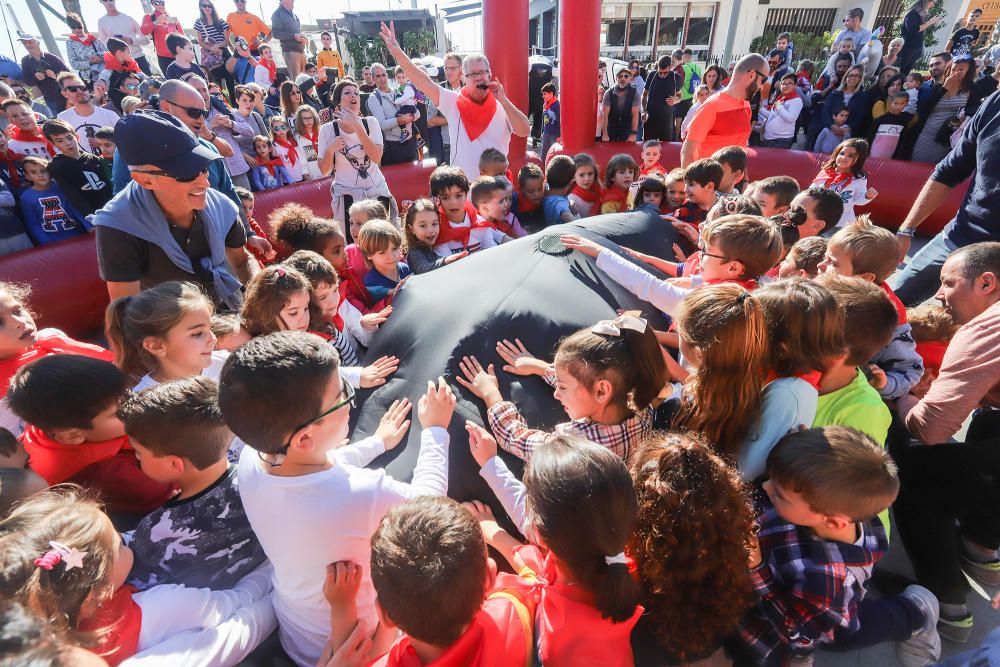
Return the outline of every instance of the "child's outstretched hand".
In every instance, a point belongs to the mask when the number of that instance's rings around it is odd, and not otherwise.
[[[503,371],[519,376],[542,375],[548,369],[548,364],[528,352],[524,345],[518,338],[513,343],[505,339],[497,343],[496,350],[505,363]]]
[[[447,265],[462,258],[466,257],[470,254],[467,250],[463,250],[463,251],[456,253],[450,255],[445,258],[443,264]]]
[[[470,512],[479,524],[488,543],[494,535],[501,530],[490,507],[481,501],[474,500],[462,503],[463,507],[470,511]]]
[[[871,372],[871,376],[869,383],[875,390],[882,390],[887,384],[887,377],[885,371],[875,364],[868,364],[869,371]]]
[[[410,425],[409,415],[412,405],[406,397],[393,402],[381,419],[374,435],[378,437],[383,441],[386,451],[392,450],[400,443]]]
[[[574,234],[560,235],[560,242],[567,248],[575,250],[592,257],[596,257],[602,249],[601,245]]]
[[[368,330],[375,330],[388,319],[393,310],[391,305],[376,313],[371,313],[361,316],[360,323],[363,329]]]
[[[362,622],[358,621],[348,638],[340,647],[335,649],[332,642],[328,642],[322,654],[317,667],[363,667],[369,663],[371,659],[370,653],[372,649],[373,642]]]
[[[676,231],[694,245],[698,245],[699,241],[699,234],[697,229],[689,223],[680,220],[672,216],[666,215],[668,216],[662,216],[664,220],[669,221]]]
[[[362,571],[361,566],[351,561],[338,561],[327,566],[326,575],[323,586],[323,593],[325,598],[332,607],[348,604],[353,604],[360,586]]]
[[[361,373],[360,386],[363,388],[369,388],[379,386],[386,383],[386,378],[398,369],[399,361],[395,356],[383,356],[370,365],[363,368]]]
[[[677,243],[672,244],[672,249],[675,255],[675,260],[678,262],[686,262],[687,256],[682,250]]]
[[[469,442],[470,450],[477,463],[481,468],[491,459],[497,456],[498,446],[497,442],[490,432],[481,426],[471,421],[466,420],[465,427],[469,435]]]
[[[489,408],[494,404],[502,401],[497,378],[492,363],[485,370],[475,356],[466,356],[460,361],[459,366],[465,378],[456,376],[456,381],[486,403]]]
[[[426,393],[418,400],[418,418],[423,429],[434,427],[447,428],[451,420],[457,400],[453,391],[443,378],[439,376],[437,385],[429,381]]]
[[[866,199],[871,200],[878,196],[878,191],[874,188],[869,188],[865,193]]]

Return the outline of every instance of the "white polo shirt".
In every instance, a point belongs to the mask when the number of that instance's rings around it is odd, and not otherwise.
[[[485,131],[474,140],[470,140],[457,107],[458,92],[441,88],[438,109],[448,121],[447,127],[451,145],[450,165],[460,167],[471,181],[479,176],[479,160],[483,151],[488,148],[496,148],[506,156],[508,152],[512,131],[512,127],[502,106],[498,99],[495,113]]]

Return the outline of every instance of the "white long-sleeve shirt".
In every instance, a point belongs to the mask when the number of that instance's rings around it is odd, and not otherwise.
[[[239,462],[240,493],[248,519],[274,569],[274,607],[279,621],[282,646],[295,663],[304,667],[314,667],[329,636],[329,607],[322,592],[327,564],[348,559],[362,565],[363,577],[357,600],[359,617],[372,629],[377,623],[374,602],[375,594],[370,575],[370,538],[382,517],[392,506],[421,495],[445,495],[448,484],[448,432],[442,428],[427,428],[421,433],[421,447],[411,483],[407,484],[393,479],[382,470],[369,470],[355,466],[369,463],[360,455],[351,462],[339,460],[329,469],[298,477],[282,477],[268,473],[255,450],[248,446],[244,449]],[[376,455],[385,448],[372,445],[367,454]]]
[[[796,130],[796,124],[803,107],[803,101],[801,97],[797,96],[789,100],[777,101],[772,109],[767,109],[766,105],[762,105],[759,110],[759,117],[764,127],[763,139],[767,140],[794,138]]]
[[[642,300],[646,301],[671,317],[677,317],[679,307],[687,295],[691,292],[691,288],[683,288],[656,277],[630,261],[606,249],[602,249],[597,257],[597,267],[603,271],[613,280]]]

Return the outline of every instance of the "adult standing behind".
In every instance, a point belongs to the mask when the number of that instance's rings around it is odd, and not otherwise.
[[[235,136],[237,134],[252,134],[252,128],[243,118],[234,115],[228,111],[222,112],[212,104],[212,99],[209,92],[207,81],[196,75],[191,75],[184,80],[198,92],[203,101],[203,108],[208,109],[207,124],[209,129],[214,132],[229,145],[233,152],[232,156],[224,157],[225,165],[234,184],[251,190],[248,174],[250,168],[243,156]]]
[[[248,280],[248,256],[243,248],[246,238],[236,205],[225,196],[211,189],[207,176],[209,165],[219,159],[219,155],[199,142],[189,129],[176,118],[162,111],[140,110],[120,120],[114,130],[119,153],[129,168],[132,180],[120,194],[94,216],[99,274],[106,283],[111,299],[138,294],[140,290],[171,280],[190,281],[198,284],[218,303],[237,310],[242,300],[240,280]]]
[[[853,40],[853,52],[856,59],[859,55],[861,50],[871,39],[872,33],[862,26],[864,11],[860,8],[853,8],[848,13],[844,20],[844,27],[837,35],[834,40],[830,50],[831,54],[835,53],[838,49],[840,42],[847,37]]]
[[[166,74],[167,69],[174,59],[173,55],[167,45],[166,40],[167,35],[174,33],[183,34],[184,30],[177,18],[168,14],[166,8],[166,0],[150,0],[153,8],[153,13],[144,16],[141,28],[143,34],[152,36],[159,67],[161,73]]]
[[[696,160],[711,156],[715,151],[728,146],[746,146],[751,132],[751,108],[749,102],[768,78],[767,61],[759,54],[747,54],[736,63],[730,81],[723,91],[709,98],[694,115],[681,149],[681,166],[686,167]]]
[[[526,138],[530,132],[530,123],[526,115],[514,106],[505,93],[501,82],[491,75],[489,61],[484,55],[476,54],[466,56],[463,61],[464,86],[460,92],[447,90],[437,85],[422,68],[415,65],[400,48],[392,24],[388,26],[382,23],[381,33],[390,53],[403,69],[410,80],[440,110],[447,120],[451,147],[450,164],[460,168],[468,175],[479,174],[479,159],[484,149],[494,148],[507,156],[511,134]]]
[[[676,130],[679,134],[680,121],[681,123],[694,103],[694,89],[700,84],[702,72],[700,66],[693,62],[693,50],[685,47],[682,52],[681,67],[684,77],[680,92],[681,100],[674,110]]]
[[[225,83],[230,98],[235,104],[236,94],[235,88],[236,84],[232,74],[228,71],[226,64],[233,54],[232,50],[231,29],[228,23],[220,18],[214,5],[210,0],[199,0],[199,18],[195,20],[194,28],[201,51],[201,65],[208,73],[211,80],[221,85]]]
[[[237,9],[225,18],[233,37],[241,37],[247,42],[251,56],[259,57],[259,47],[271,37],[271,28],[261,18],[246,10],[247,0],[233,0]]]
[[[280,41],[282,53],[288,72],[289,79],[294,80],[304,69],[306,60],[305,51],[306,37],[302,34],[300,20],[293,12],[294,0],[280,0],[279,6],[272,15],[272,35]]]
[[[428,99],[428,122],[432,155],[436,158],[439,165],[448,163],[450,156],[450,138],[447,120],[435,104]],[[441,87],[458,93],[463,87],[462,74],[462,57],[455,53],[450,52],[444,56],[444,81],[440,83]],[[362,86],[363,107],[364,109],[364,91]]]
[[[631,71],[622,68],[617,74],[616,85],[605,92],[602,102],[602,128],[601,135],[602,141],[635,141],[637,137],[640,112],[640,94],[631,83]]]
[[[19,38],[28,53],[21,59],[21,67],[24,79],[27,84],[38,89],[53,116],[65,109],[65,100],[62,96],[57,79],[58,74],[70,70],[65,62],[57,56],[41,50],[38,36],[23,33],[19,33]]]
[[[966,642],[973,631],[973,618],[965,604],[970,588],[966,576],[990,588],[1000,584],[1000,563],[997,559],[1000,532],[995,513],[1000,499],[1000,418],[1000,272],[1000,242],[982,242],[963,247],[950,256],[941,268],[940,287],[936,295],[959,328],[947,346],[938,376],[922,399],[908,394],[897,401],[897,409],[910,434],[926,446],[912,446],[906,441],[894,445],[891,452],[899,467],[900,491],[893,509],[899,532],[919,582],[931,590],[940,601],[941,617],[938,626],[941,636],[957,642]],[[974,416],[964,442],[948,442],[971,412]]]
[[[945,19],[943,14],[928,17],[928,11],[933,7],[935,0],[914,0],[905,15],[899,31],[904,41],[904,45],[900,53],[898,66],[903,76],[909,74],[915,64],[924,54],[924,31]]]
[[[107,14],[98,19],[98,38],[106,44],[112,38],[116,38],[124,42],[128,45],[131,55],[145,75],[151,75],[151,69],[142,47],[149,43],[149,38],[142,32],[140,24],[132,17],[119,11],[116,6],[115,0],[101,0]]]
[[[973,95],[973,85],[976,75],[975,61],[971,56],[966,55],[952,61],[949,71],[942,85],[935,85],[930,94],[923,103],[918,104],[918,123],[912,132],[916,137],[909,158],[914,161],[934,164],[944,158],[951,149],[951,136],[959,126],[958,117],[963,110],[971,117],[972,110],[979,102]]]
[[[884,68],[889,67],[899,68],[899,56],[904,45],[904,40],[900,37],[892,39],[888,44],[886,53],[880,60],[874,75],[878,76]]]
[[[941,268],[948,256],[959,248],[974,243],[1000,240],[1000,95],[994,94],[983,103],[963,132],[960,141],[936,167],[929,180],[925,183],[914,204],[899,229],[900,261],[904,260],[915,231],[924,220],[943,203],[953,188],[970,176],[974,177],[955,216],[943,230],[921,249],[892,281],[892,287],[902,302],[909,306],[916,306],[932,295],[937,287]]]
[[[862,87],[864,72],[863,66],[853,65],[847,69],[838,86],[827,93],[822,107],[814,114],[807,132],[807,146],[813,147],[822,130],[831,126],[835,113],[842,108],[846,108],[849,112],[848,125],[851,129],[851,136],[863,138],[868,135],[858,133],[855,128],[863,124],[865,113],[869,116],[870,125],[870,105],[866,108],[868,101]],[[843,139],[849,138],[845,135]]]
[[[101,127],[113,127],[120,117],[112,111],[97,107],[92,103],[91,94],[78,75],[66,72],[61,74],[58,78],[62,93],[68,104],[68,108],[57,115],[58,118],[67,122],[75,129],[81,145],[86,152],[97,154],[96,148],[91,145],[90,141]]]
[[[917,94],[917,103],[918,107],[926,104],[932,91],[938,86],[943,84],[946,76],[949,71],[949,67],[952,60],[951,52],[944,51],[933,54],[928,63],[928,76],[918,89]]]
[[[67,42],[67,53],[71,66],[79,75],[82,80],[89,84],[96,80],[104,66],[104,55],[107,51],[105,43],[92,34],[86,32],[81,18],[76,13],[68,13],[65,20],[71,32]]]
[[[385,204],[393,221],[398,217],[396,203],[389,190],[379,166],[384,151],[381,127],[373,116],[361,116],[361,97],[357,84],[349,79],[343,79],[335,86],[331,98],[334,108],[335,120],[322,126],[319,132],[318,146],[320,155],[319,168],[323,175],[335,174],[331,190],[333,216],[335,220],[347,221],[349,208],[354,201],[376,197]]]
[[[662,56],[658,59],[656,76],[651,76],[646,84],[642,97],[642,107],[644,122],[643,135],[645,139],[657,139],[663,141],[675,141],[675,107],[680,101],[680,94],[684,78],[683,71],[678,71],[681,65],[682,55],[681,50],[675,50],[671,56]]]
[[[387,68],[381,63],[371,64],[372,75],[376,84],[376,90],[369,96],[368,103],[369,112],[381,127],[384,143],[384,150],[381,163],[384,166],[413,162],[417,159],[417,144],[413,131],[413,123],[416,118],[416,113],[401,113],[394,101],[394,91],[390,88]]]

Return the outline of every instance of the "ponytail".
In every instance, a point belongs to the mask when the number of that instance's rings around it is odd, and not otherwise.
[[[668,381],[667,368],[653,330],[645,321],[631,314],[627,314],[614,320],[603,321],[592,327],[580,330],[562,341],[557,351],[557,361],[566,364],[572,375],[588,386],[600,379],[608,379],[614,385],[616,397],[627,403],[629,394],[634,408],[642,411],[654,401]]]
[[[594,595],[596,607],[602,616],[618,623],[630,619],[635,613],[641,592],[638,583],[631,574],[623,552],[633,530],[637,509],[635,491],[625,463],[608,449],[580,437],[556,436],[537,451],[529,462],[525,475],[529,515],[536,531],[544,544],[582,587]]]
[[[114,357],[114,363],[121,370],[131,376],[142,376],[146,372],[146,363],[137,346],[127,343],[124,331],[126,314],[133,297],[120,297],[111,302],[106,310],[105,321],[105,334]]]

